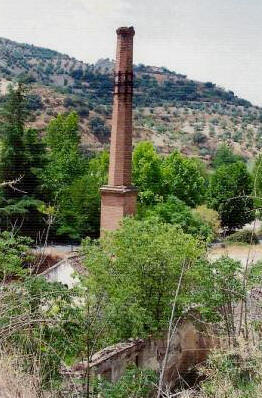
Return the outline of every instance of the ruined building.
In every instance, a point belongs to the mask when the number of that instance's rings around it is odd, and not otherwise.
[[[101,187],[101,232],[108,230],[115,230],[119,225],[124,216],[134,215],[136,210],[137,189],[131,185],[132,149],[132,108],[133,86],[133,37],[135,32],[133,27],[122,27],[117,30],[117,44],[116,61],[114,77],[114,95],[111,138],[109,176],[108,185]]]

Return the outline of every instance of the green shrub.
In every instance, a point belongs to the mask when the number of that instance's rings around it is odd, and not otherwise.
[[[202,244],[195,238],[188,234],[184,234],[178,226],[163,223],[154,219],[142,221],[137,221],[131,218],[124,219],[123,227],[111,233],[107,233],[99,242],[91,242],[89,238],[83,242],[84,262],[88,270],[89,275],[86,283],[91,294],[99,304],[101,297],[106,296],[106,305],[102,312],[108,317],[108,343],[112,343],[132,337],[144,337],[164,328],[169,318],[171,307],[181,271],[183,266],[187,268],[187,273],[184,277],[181,289],[185,295],[193,290],[193,278],[189,274],[196,261],[205,252]],[[181,311],[186,306],[181,296],[181,307]]]
[[[262,353],[258,345],[249,344],[245,344],[239,339],[237,348],[232,348],[224,352],[223,351],[219,351],[212,353],[205,367],[201,368],[201,375],[204,380],[200,385],[200,390],[193,396],[196,398],[220,398],[224,397],[239,398],[260,398],[262,390],[262,378],[261,374],[262,358]]]
[[[256,244],[260,243],[259,242],[257,235],[252,230],[244,229],[246,230],[241,230],[234,233],[226,237],[225,240],[226,242],[230,242],[235,243],[233,242],[239,243]]]
[[[206,135],[201,132],[197,131],[193,134],[193,143],[197,145],[205,143],[207,139]]]
[[[104,138],[109,136],[110,134],[110,130],[108,126],[107,126],[102,118],[98,117],[92,117],[89,121],[89,127],[92,133],[100,138]]]
[[[135,366],[129,366],[126,370],[122,377],[115,383],[110,382],[103,379],[101,380],[96,380],[94,387],[94,392],[95,396],[100,396],[104,398],[127,398],[125,397],[134,398],[146,398],[150,397],[157,383],[157,376],[155,372],[151,370],[143,369],[139,369]]]
[[[24,266],[30,261],[31,257],[29,251],[29,245],[33,243],[30,238],[16,235],[12,232],[5,231],[0,234],[0,279],[3,280],[9,277],[15,277],[25,275],[26,271]]]
[[[205,220],[197,210],[193,210],[182,201],[177,198],[173,196],[169,196],[166,202],[162,203],[159,203],[154,206],[144,206],[139,208],[138,217],[143,218],[150,218],[155,217],[163,222],[178,225],[182,228],[183,231],[197,237],[202,240],[210,242],[215,238],[215,234],[211,225],[209,221]],[[204,209],[207,211],[217,213],[212,210],[208,209]]]

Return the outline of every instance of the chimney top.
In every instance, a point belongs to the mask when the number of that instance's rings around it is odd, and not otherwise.
[[[133,27],[133,26],[129,27],[119,27],[116,31],[117,34],[120,35],[130,35],[134,36],[135,32],[134,28]]]

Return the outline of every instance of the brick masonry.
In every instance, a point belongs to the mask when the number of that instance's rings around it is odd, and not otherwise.
[[[101,232],[108,230],[114,230],[118,227],[124,216],[130,215],[134,215],[136,211],[136,201],[137,191],[131,184],[132,160],[132,108],[133,86],[133,41],[134,31],[133,27],[122,27],[117,30],[117,42],[116,63],[114,77],[114,96],[112,122],[110,153],[109,178],[108,185],[101,188]]]

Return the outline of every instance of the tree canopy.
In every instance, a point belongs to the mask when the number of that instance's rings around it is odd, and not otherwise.
[[[0,128],[0,182],[17,181],[12,185],[5,185],[0,196],[0,215],[1,225],[6,227],[16,224],[20,226],[24,232],[36,234],[41,229],[40,224],[41,216],[38,210],[42,196],[40,188],[39,170],[45,165],[45,147],[38,135],[36,130],[30,128],[26,128],[26,123],[28,115],[27,106],[27,90],[21,82],[16,86],[10,86],[9,90],[1,109],[0,116],[1,121]]]
[[[104,310],[108,315],[109,327],[112,333],[111,339],[115,340],[146,335],[164,327],[170,314],[171,305],[183,266],[186,270],[191,267],[204,250],[200,243],[190,235],[182,232],[181,228],[155,220],[137,221],[133,219],[126,219],[122,228],[105,236],[97,245],[88,240],[84,242],[85,263],[88,268],[89,276],[87,283],[90,290],[97,298],[106,295],[107,299],[107,304]],[[182,290],[185,291],[189,290],[192,282],[187,275],[184,280]]]
[[[212,163],[214,168],[217,168],[223,165],[226,165],[234,163],[238,161],[243,161],[243,157],[239,156],[241,155],[236,155],[230,147],[226,144],[221,144],[218,148],[213,159],[213,163]]]
[[[237,162],[220,166],[212,175],[210,179],[209,198],[209,204],[213,209],[217,210],[221,218],[222,226],[227,228],[230,231],[241,227],[254,219],[254,205],[252,197],[253,184],[252,179],[247,170],[246,166],[243,162],[239,161]]]
[[[156,152],[151,142],[141,142],[137,144],[133,152],[132,168],[134,185],[139,186],[139,198],[142,203],[148,204],[157,202],[161,198],[162,190],[162,174],[161,163],[162,161],[160,157]]]
[[[194,159],[184,156],[178,152],[175,151],[166,157],[163,161],[162,169],[163,183],[163,190],[166,195],[173,195],[182,200],[189,206],[194,207],[202,203],[204,199],[205,191],[205,180],[200,169],[198,163]]]

